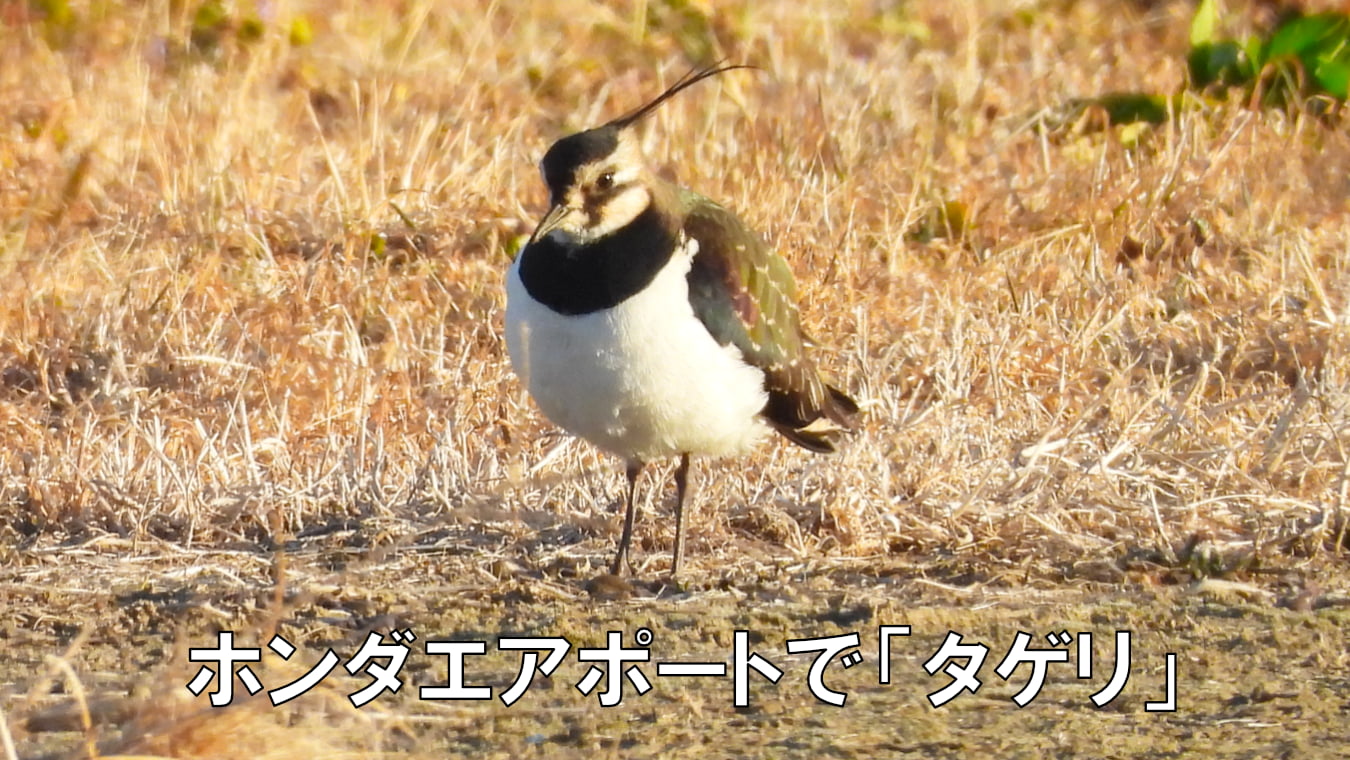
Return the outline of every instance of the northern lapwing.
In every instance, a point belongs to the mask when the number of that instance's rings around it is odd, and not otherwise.
[[[647,462],[678,455],[672,577],[678,572],[683,551],[683,515],[691,455],[724,456],[746,452],[771,428],[796,444],[816,452],[833,453],[842,430],[851,429],[859,407],[849,396],[826,382],[805,354],[793,276],[787,264],[732,212],[708,198],[659,178],[647,165],[634,126],[672,96],[704,79],[746,66],[733,65],[692,70],[651,101],[606,124],[562,138],[550,147],[540,163],[551,206],[511,266],[507,277],[506,340],[512,366],[543,413],[556,425],[625,460],[628,485],[622,535],[610,572],[619,575],[627,565],[634,520],[636,480]]]

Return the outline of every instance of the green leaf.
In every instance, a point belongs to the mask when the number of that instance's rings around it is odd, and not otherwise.
[[[216,51],[229,24],[230,19],[228,10],[220,0],[208,0],[199,6],[194,14],[190,34],[191,48],[202,53],[212,53]]]
[[[30,6],[43,15],[43,34],[47,41],[54,46],[59,47],[69,42],[75,29],[76,19],[74,14],[66,0],[31,0]]]
[[[1131,124],[1139,122],[1158,124],[1166,120],[1168,111],[1168,98],[1165,96],[1134,92],[1112,93],[1093,99],[1087,102],[1105,109],[1111,124]]]
[[[1198,87],[1205,87],[1216,82],[1231,84],[1251,78],[1243,69],[1247,60],[1242,49],[1234,42],[1230,40],[1217,43],[1203,43],[1192,48],[1188,57],[1188,63],[1192,84]]]
[[[1119,129],[1118,136],[1120,143],[1127,148],[1133,148],[1137,146],[1150,129],[1149,124],[1144,122],[1134,122],[1136,123],[1125,124]]]
[[[922,243],[928,243],[936,239],[960,239],[967,233],[969,226],[969,209],[962,201],[938,199],[906,233],[906,239]]]
[[[1269,105],[1288,102],[1293,95],[1315,96],[1323,93],[1345,101],[1350,90],[1350,14],[1331,12],[1308,15],[1294,15],[1284,20],[1265,38],[1253,36],[1241,41],[1215,39],[1218,20],[1217,0],[1201,0],[1192,19],[1187,63],[1192,86],[1202,88],[1218,83],[1229,86],[1243,84],[1251,95],[1260,91],[1262,101]]]
[[[1319,91],[1344,100],[1347,94],[1347,84],[1350,79],[1350,17],[1335,12],[1291,18],[1275,30],[1267,47],[1268,61],[1292,72],[1295,65],[1299,65]],[[1287,78],[1292,84],[1296,79],[1292,73]]]
[[[229,13],[224,4],[218,0],[209,0],[200,5],[195,12],[192,24],[193,31],[218,31],[229,23]]]
[[[240,22],[237,34],[240,40],[246,42],[255,42],[262,39],[266,31],[265,26],[262,20],[256,16],[247,16]]]
[[[301,15],[294,18],[291,22],[288,37],[291,45],[296,46],[304,46],[310,44],[313,40],[314,35],[312,26],[306,16]]]
[[[1314,79],[1323,90],[1337,98],[1344,100],[1350,87],[1350,17],[1342,15],[1338,17],[1338,23],[1323,37],[1317,49],[1316,60],[1309,65],[1305,59],[1305,64],[1310,70]]]
[[[1342,100],[1346,99],[1350,91],[1350,62],[1338,60],[1319,63],[1313,70],[1313,75],[1319,86],[1330,95]]]
[[[1241,71],[1243,81],[1248,81],[1254,78],[1264,67],[1269,58],[1265,42],[1254,35],[1247,38],[1243,48],[1247,61],[1245,69]]]
[[[1217,12],[1215,0],[1203,0],[1197,8],[1190,27],[1190,43],[1193,49],[1198,46],[1210,44],[1214,38],[1215,29],[1217,25]]]
[[[646,32],[655,32],[672,37],[691,61],[710,60],[718,57],[719,45],[712,16],[700,3],[689,0],[660,0],[647,6]]]
[[[1343,46],[1350,31],[1350,19],[1341,14],[1325,13],[1309,16],[1294,17],[1279,26],[1271,36],[1266,53],[1272,58],[1290,55],[1302,58],[1306,60],[1320,50],[1336,49],[1338,41]]]

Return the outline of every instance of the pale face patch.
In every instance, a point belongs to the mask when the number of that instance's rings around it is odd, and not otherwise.
[[[566,210],[550,234],[563,236],[559,243],[584,244],[609,235],[635,219],[649,205],[652,196],[644,181],[645,168],[644,159],[633,135],[626,131],[620,134],[616,147],[608,156],[588,162],[576,170],[575,179],[563,194],[562,203]]]

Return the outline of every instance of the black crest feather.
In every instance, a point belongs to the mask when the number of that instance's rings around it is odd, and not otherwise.
[[[604,125],[623,129],[635,123],[653,111],[666,101],[681,91],[701,81],[726,72],[739,69],[756,69],[757,67],[745,64],[737,64],[727,65],[713,64],[706,67],[692,69],[655,98],[634,110]]]
[[[742,64],[726,65],[714,64],[706,67],[692,69],[655,98],[632,111],[603,125],[570,135],[555,142],[546,153],[541,163],[545,181],[549,188],[552,202],[556,204],[575,181],[578,168],[586,164],[603,158],[611,154],[617,146],[620,132],[643,118],[679,92],[705,79],[736,69],[754,69],[758,67]]]

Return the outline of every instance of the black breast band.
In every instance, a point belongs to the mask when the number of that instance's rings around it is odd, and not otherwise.
[[[614,307],[647,287],[670,259],[677,245],[676,230],[662,216],[652,203],[628,224],[605,237],[583,245],[571,245],[558,241],[562,236],[555,232],[526,247],[520,254],[520,277],[528,295],[557,313],[567,315],[581,315]]]

